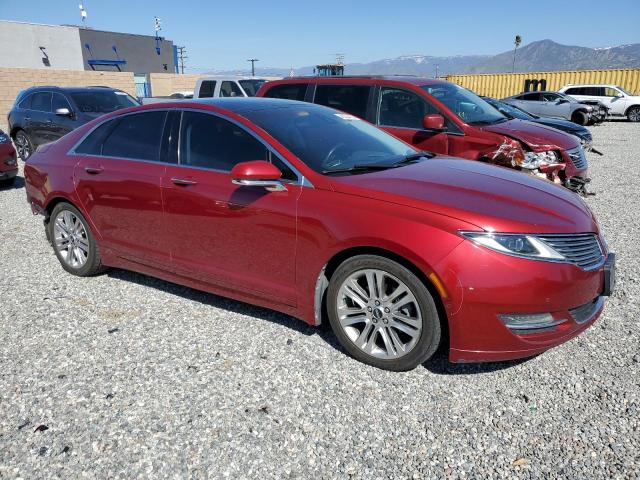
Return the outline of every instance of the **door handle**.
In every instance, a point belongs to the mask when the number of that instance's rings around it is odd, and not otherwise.
[[[87,166],[86,168],[85,166],[85,171],[89,174],[95,175],[100,173],[103,172],[104,168],[102,167],[95,167]]]
[[[171,180],[175,185],[185,186],[196,185],[197,183],[196,181],[185,179],[174,177],[172,177]]]

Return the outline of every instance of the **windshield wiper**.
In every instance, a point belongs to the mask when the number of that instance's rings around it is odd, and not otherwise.
[[[321,171],[322,174],[347,173],[356,172],[379,171],[392,168],[396,168],[394,164],[358,164],[353,166],[345,168],[337,169],[330,169]]]
[[[429,159],[434,157],[435,155],[434,153],[425,151],[421,151],[406,155],[400,160],[392,164],[394,166],[399,166],[404,164],[413,162],[421,158],[425,158]]]

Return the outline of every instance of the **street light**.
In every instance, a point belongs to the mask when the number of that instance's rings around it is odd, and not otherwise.
[[[515,73],[515,69],[516,53],[517,49],[520,45],[522,43],[522,39],[520,35],[516,35],[515,38],[514,45],[515,45],[514,49],[513,62],[512,73]]]

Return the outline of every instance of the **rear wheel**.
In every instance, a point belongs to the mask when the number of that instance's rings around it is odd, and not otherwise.
[[[627,118],[632,122],[640,122],[640,108],[639,106],[630,107],[627,113]]]
[[[588,121],[588,117],[586,113],[581,111],[577,111],[572,114],[571,121],[580,125],[586,125]]]
[[[21,160],[26,161],[30,157],[34,150],[32,142],[24,130],[19,130],[15,135],[14,141],[18,155]]]
[[[101,261],[100,251],[87,222],[80,212],[71,204],[62,202],[53,209],[48,226],[49,234],[55,253],[63,268],[70,273],[82,277],[95,275],[104,271]]]
[[[386,258],[372,255],[360,255],[347,260],[333,273],[327,293],[327,310],[331,326],[337,338],[350,355],[363,362],[379,368],[395,371],[406,371],[414,368],[432,356],[439,344],[441,336],[440,322],[434,300],[425,285],[407,268]]]

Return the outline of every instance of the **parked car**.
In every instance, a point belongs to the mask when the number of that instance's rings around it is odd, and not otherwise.
[[[586,157],[580,143],[575,137],[531,123],[505,117],[471,91],[446,81],[415,77],[301,77],[269,82],[261,87],[258,96],[308,101],[338,109],[380,126],[388,132],[422,150],[474,160],[479,160],[521,170],[554,181],[580,193],[585,193],[585,186],[588,182]]]
[[[107,87],[66,87],[40,86],[29,88],[20,92],[8,116],[8,123],[10,135],[14,142],[20,158],[25,161],[35,150],[40,145],[55,141],[71,131],[101,115],[123,108],[139,105],[138,101],[124,91]]]
[[[183,91],[179,92],[174,92],[167,96],[151,97],[143,97],[138,100],[144,105],[155,103],[160,103],[169,101],[174,100],[188,99],[192,99],[194,95],[192,91]]]
[[[582,85],[567,85],[562,87],[559,92],[569,95],[579,101],[597,101],[603,103],[609,110],[608,114],[612,117],[626,117],[631,121],[636,122],[640,122],[640,96],[631,94],[621,87],[611,84],[584,84]]]
[[[567,120],[544,117],[537,116],[513,105],[488,97],[482,96],[482,98],[508,118],[517,119],[528,121],[557,129],[578,137],[584,149],[588,151],[592,149],[592,144],[593,140],[591,132],[587,128],[583,126]]]
[[[255,96],[260,87],[267,81],[265,79],[254,77],[231,77],[216,76],[212,77],[204,77],[197,80],[196,86],[194,92],[194,98],[234,97],[251,97]]]
[[[7,186],[13,184],[18,172],[18,168],[16,156],[16,152],[9,136],[0,129],[0,186]]]
[[[562,93],[547,91],[540,91],[523,93],[502,99],[502,101],[516,106],[530,113],[544,117],[561,118],[571,121],[580,125],[586,125],[590,123],[590,116],[594,109],[593,105],[586,105],[571,97]]]
[[[352,115],[309,103],[269,99],[218,99],[139,107],[110,114],[37,151],[25,166],[26,192],[33,211],[44,215],[47,233],[63,269],[77,276],[95,275],[108,266],[134,270],[188,286],[281,311],[316,325],[327,318],[344,349],[362,362],[390,370],[408,370],[430,358],[446,334],[451,361],[491,361],[533,356],[572,338],[590,326],[600,314],[614,282],[614,259],[587,204],[564,188],[504,168],[424,153]]]

